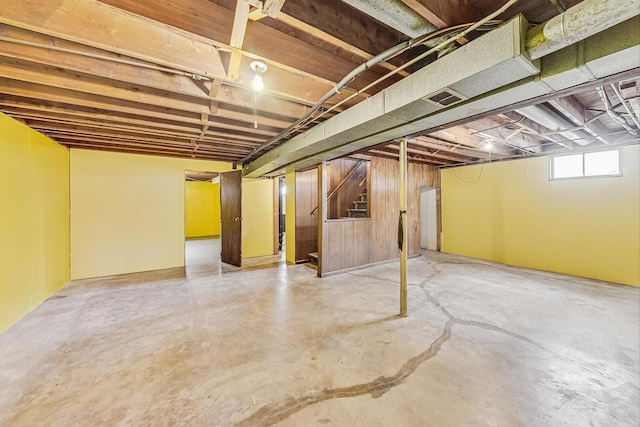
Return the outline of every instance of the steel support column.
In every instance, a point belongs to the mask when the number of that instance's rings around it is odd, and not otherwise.
[[[407,246],[407,186],[408,179],[407,162],[407,137],[402,137],[399,142],[400,148],[399,158],[400,178],[400,198],[399,202],[400,208],[401,233],[400,276],[400,317],[407,317],[407,257],[408,253]]]

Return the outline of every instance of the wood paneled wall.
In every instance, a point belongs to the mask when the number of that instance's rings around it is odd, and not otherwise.
[[[318,201],[317,192],[317,169],[313,169],[301,172],[296,172],[296,181],[295,190],[296,194],[295,243],[295,258],[296,262],[308,261],[310,253],[317,252],[318,242],[317,214],[311,215],[311,213],[317,206]]]
[[[326,228],[326,239],[322,243],[322,271],[318,271],[320,275],[349,268],[398,258],[397,236],[399,211],[399,165],[397,161],[378,158],[371,158],[370,187],[371,219],[338,220],[328,221],[321,225]],[[436,167],[410,163],[408,170],[409,179],[408,186],[408,242],[409,254],[416,254],[420,252],[420,241],[419,231],[420,225],[419,204],[421,187],[440,187],[439,172]]]

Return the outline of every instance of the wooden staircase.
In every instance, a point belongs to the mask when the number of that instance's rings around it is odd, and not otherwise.
[[[366,187],[364,192],[359,195],[359,200],[353,202],[353,208],[347,209],[347,218],[367,218],[367,198]]]
[[[368,218],[368,196],[367,191],[368,167],[368,163],[363,160],[359,160],[347,170],[346,166],[338,164],[336,169],[337,173],[332,182],[339,180],[341,181],[327,194],[327,219],[332,220],[343,219],[341,220]],[[308,253],[309,265],[314,266],[318,266],[318,252]],[[317,205],[310,213],[311,217],[319,212]],[[352,202],[350,208],[348,202],[355,197],[359,199]]]

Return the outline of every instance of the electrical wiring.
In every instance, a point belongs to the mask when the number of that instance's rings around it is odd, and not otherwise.
[[[328,108],[323,107],[328,100],[341,92],[358,77],[367,70],[379,63],[388,61],[413,48],[424,44],[432,40],[444,38],[461,29],[466,29],[478,23],[468,23],[450,27],[404,42],[389,49],[357,67],[338,83],[328,92],[300,119],[262,145],[255,148],[253,152],[238,161],[238,163],[244,162],[266,148],[298,131],[338,108],[345,103],[369,89],[416,62],[435,52],[432,48],[427,55],[423,54],[415,60],[391,71],[379,79],[374,84],[353,93],[347,98]],[[489,30],[503,22],[501,21],[491,20],[475,29],[479,31]],[[460,36],[453,39],[446,40],[452,42],[464,36]]]
[[[392,76],[432,54],[439,51],[483,26],[489,25],[494,19],[520,0],[510,0],[501,7],[481,20],[474,23],[445,29],[422,36],[400,44],[389,49],[362,64],[350,73],[330,91],[324,96],[300,119],[279,134],[273,137],[234,164],[242,164],[277,142],[281,141],[308,124],[311,117],[315,120],[335,110],[341,106]],[[454,35],[446,38],[418,56],[391,71],[328,108],[321,111],[320,115],[313,116],[323,106],[326,101],[335,95],[358,76],[376,64],[388,60],[413,47],[424,43],[428,40],[443,35],[441,32],[449,33],[453,31]],[[455,33],[460,27],[464,28],[460,33]]]

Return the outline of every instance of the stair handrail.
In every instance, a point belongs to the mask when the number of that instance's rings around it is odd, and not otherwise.
[[[354,175],[357,170],[364,162],[364,160],[359,160],[351,169],[342,181],[337,185],[335,189],[330,192],[327,197],[327,201],[330,201],[340,188]],[[310,216],[311,216],[317,213],[319,207],[317,206],[311,211]]]

